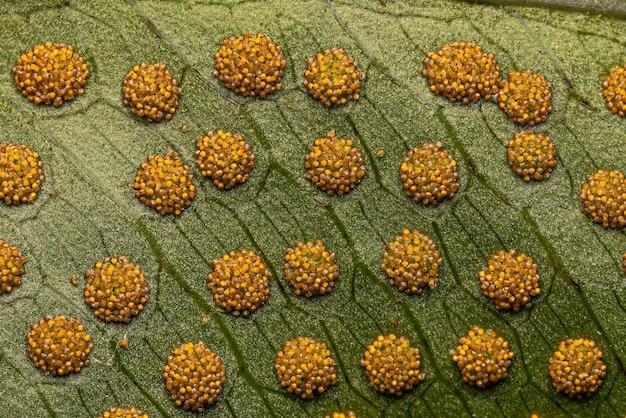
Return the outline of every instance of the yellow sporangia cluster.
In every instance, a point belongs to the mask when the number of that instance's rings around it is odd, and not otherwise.
[[[224,39],[223,44],[214,55],[215,65],[213,76],[223,83],[230,89],[244,96],[258,96],[263,98],[283,88],[281,81],[286,65],[286,61],[281,46],[275,44],[271,37],[262,33],[252,34],[247,32],[245,35],[233,36]]]
[[[474,42],[457,41],[449,44],[444,44],[437,53],[429,52],[423,62],[425,66],[421,73],[427,78],[431,91],[437,94],[441,94],[452,102],[461,101],[465,104],[478,101],[482,98],[489,100],[498,93],[500,80],[500,66],[496,61],[493,54],[484,52],[481,47]]]
[[[112,407],[97,418],[149,418],[149,414],[145,414],[139,409],[134,407],[126,408]]]
[[[543,122],[547,120],[548,115],[552,110],[552,84],[542,75],[533,74],[529,69],[521,73],[516,71],[508,71],[508,80],[502,80],[500,83],[500,91],[497,97],[500,108],[515,122],[522,126],[529,125],[531,126]]]
[[[133,187],[137,199],[144,204],[162,215],[174,214],[179,216],[185,208],[191,205],[196,196],[195,187],[193,183],[193,176],[188,165],[183,163],[181,159],[173,150],[169,150],[164,156],[156,155],[150,155],[146,162],[141,163],[139,170],[137,171]]]
[[[336,195],[341,196],[349,192],[358,185],[366,174],[366,170],[361,153],[353,144],[353,140],[348,138],[338,138],[333,129],[323,138],[316,139],[305,157],[304,167],[307,171],[306,178],[329,195]]]
[[[614,169],[610,171],[601,169],[592,175],[587,176],[587,182],[582,184],[579,196],[583,203],[585,210],[595,223],[599,223],[605,228],[622,228],[626,226],[626,181],[624,175],[620,170]]]
[[[226,380],[225,373],[226,366],[222,362],[221,358],[205,345],[202,340],[196,343],[188,342],[174,349],[171,355],[167,357],[166,364],[163,368],[162,376],[165,381],[165,385],[170,394],[170,398],[176,405],[187,411],[191,410],[199,412],[203,412],[205,408],[214,404],[218,401]]]
[[[274,368],[281,386],[287,389],[289,393],[293,393],[303,399],[309,399],[322,394],[331,386],[337,384],[336,364],[325,342],[321,342],[311,338],[300,336],[284,343],[282,351],[277,352],[274,364]]]
[[[626,62],[621,66],[615,66],[607,76],[602,84],[603,89],[602,94],[607,103],[607,107],[612,113],[622,117],[626,117]]]
[[[178,85],[178,81],[172,76],[166,64],[159,62],[152,64],[142,63],[134,66],[124,77],[122,93],[123,92],[124,105],[129,107],[132,113],[147,120],[149,122],[160,122],[162,119],[171,120],[177,109],[179,102],[179,94],[182,90]]]
[[[26,336],[28,355],[38,369],[56,376],[62,376],[71,373],[77,373],[90,364],[89,356],[93,348],[91,337],[85,330],[79,319],[75,318],[68,319],[65,315],[52,316],[48,315],[38,323],[32,325],[30,330]]]
[[[622,262],[622,266],[625,273],[626,275],[626,253],[623,254]]]
[[[306,60],[307,68],[304,74],[305,79],[303,84],[311,96],[323,103],[327,107],[346,105],[350,100],[359,100],[361,91],[362,81],[366,78],[366,74],[358,71],[357,66],[358,64],[354,57],[350,56],[341,48],[332,47],[334,48],[325,49],[323,53],[318,53],[312,58]]]
[[[43,161],[41,160],[38,152],[34,151],[24,144],[14,144],[0,143],[0,200],[4,201],[7,205],[18,205],[22,203],[32,203],[37,196],[45,177],[43,170]]]
[[[65,102],[73,100],[76,96],[84,94],[84,87],[90,73],[83,56],[73,50],[73,46],[59,42],[53,43],[48,42],[38,44],[32,49],[25,52],[17,59],[16,66],[13,70],[15,87],[31,102],[59,107]]]
[[[20,276],[25,273],[25,269],[24,265],[28,259],[22,253],[16,246],[10,246],[4,239],[0,238],[0,295],[11,292],[16,287],[21,285],[21,280]]]
[[[522,177],[527,183],[531,180],[539,181],[548,179],[550,177],[552,170],[557,164],[556,156],[557,152],[554,144],[548,136],[528,130],[516,132],[513,138],[507,144],[507,155],[508,163],[514,172]]]
[[[395,236],[392,242],[387,243],[382,258],[382,270],[388,277],[388,284],[395,287],[400,291],[409,294],[421,294],[427,286],[433,288],[437,286],[438,280],[438,270],[443,261],[435,243],[429,236],[416,230],[411,230],[404,228],[401,235]]]
[[[461,371],[463,381],[472,386],[483,388],[496,383],[507,376],[507,371],[515,354],[509,348],[508,342],[491,330],[486,331],[477,326],[473,326],[468,332],[467,335],[460,338],[458,347],[450,352],[453,360]]]
[[[198,135],[196,143],[196,164],[199,168],[203,176],[211,178],[216,186],[221,189],[228,190],[248,180],[251,172],[255,165],[255,156],[251,151],[250,147],[242,134],[219,130],[216,132],[210,131],[205,135]]]
[[[571,339],[564,340],[560,343],[558,348],[550,359],[549,374],[552,379],[553,387],[559,392],[571,398],[580,398],[593,395],[601,386],[606,375],[606,367],[602,360],[603,355],[602,351],[598,348],[593,340],[580,338],[575,340]]]
[[[285,261],[283,272],[286,280],[293,288],[296,295],[308,298],[318,295],[323,295],[328,293],[335,287],[335,281],[339,276],[339,267],[335,260],[337,254],[328,251],[321,240],[318,240],[314,243],[309,240],[306,244],[302,242],[297,242],[294,247],[286,249]]]
[[[452,198],[459,189],[457,164],[452,154],[444,148],[441,143],[425,143],[420,147],[411,149],[403,159],[400,166],[400,179],[406,194],[416,202],[425,205],[437,206],[447,198]]]
[[[498,310],[512,310],[516,312],[523,308],[532,308],[531,298],[541,293],[539,282],[540,277],[537,271],[537,265],[532,258],[523,253],[517,253],[514,249],[507,252],[502,249],[488,259],[488,267],[478,273],[484,296],[492,300]]]
[[[232,251],[212,261],[213,270],[207,277],[208,287],[212,292],[215,304],[236,316],[248,316],[266,303],[270,296],[269,281],[270,273],[260,256],[250,250],[242,250]]]
[[[360,363],[363,368],[372,388],[378,392],[383,394],[400,396],[425,379],[425,373],[420,373],[421,361],[420,351],[418,347],[411,346],[410,342],[406,337],[390,334],[385,336],[380,335],[368,346]]]
[[[345,413],[343,412],[333,412],[332,415],[328,415],[324,418],[356,418],[357,416],[355,412],[350,410]]]
[[[106,257],[103,261],[95,263],[94,269],[86,271],[85,275],[86,279],[84,290],[84,300],[87,305],[94,310],[94,315],[107,322],[113,322],[128,323],[143,310],[149,299],[149,287],[140,266],[131,262],[127,257],[122,256],[115,258]]]

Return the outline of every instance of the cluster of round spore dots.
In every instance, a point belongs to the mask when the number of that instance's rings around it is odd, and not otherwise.
[[[532,180],[539,181],[548,179],[557,163],[556,157],[557,151],[554,144],[548,136],[528,130],[516,132],[513,138],[507,144],[507,155],[508,163],[514,172],[522,177],[527,182]]]
[[[425,67],[421,72],[427,79],[431,91],[444,96],[452,102],[460,101],[466,104],[478,101],[482,98],[487,99],[496,98],[500,108],[514,121],[521,125],[534,125],[547,120],[548,115],[552,110],[552,100],[551,83],[542,75],[537,75],[528,70],[521,73],[516,71],[508,71],[508,80],[501,79],[500,68],[493,54],[483,52],[481,47],[473,42],[459,41],[443,45],[437,53],[429,52],[423,61]]]
[[[196,143],[196,164],[201,171],[203,176],[211,178],[216,186],[221,189],[228,190],[247,181],[251,172],[255,165],[255,156],[252,152],[249,145],[242,134],[219,130],[216,132],[210,131],[205,135],[198,135]]]
[[[515,122],[522,126],[529,125],[534,125],[546,121],[549,114],[552,110],[552,84],[542,75],[533,74],[529,69],[521,73],[516,71],[508,71],[508,80],[502,80],[500,83],[500,92],[497,97],[500,108]]]
[[[94,310],[94,315],[107,322],[113,322],[128,323],[143,310],[149,299],[149,287],[140,266],[131,262],[127,257],[122,256],[115,258],[106,257],[102,262],[97,262],[92,270],[88,270],[85,274],[86,278],[84,289],[84,300],[87,305]]]
[[[580,398],[593,395],[601,386],[606,375],[606,367],[602,360],[603,355],[602,351],[598,348],[593,340],[580,338],[575,340],[569,339],[565,340],[560,343],[558,348],[550,359],[549,374],[552,379],[554,388],[559,392],[571,398]]]
[[[516,312],[523,308],[532,308],[532,297],[539,295],[541,291],[539,284],[540,277],[537,271],[537,265],[532,258],[523,253],[518,253],[514,250],[507,251],[501,250],[489,258],[487,268],[479,272],[478,275],[484,295],[492,300],[498,310],[512,310]]]
[[[284,343],[282,350],[277,353],[274,364],[274,368],[281,386],[287,389],[289,393],[293,393],[303,399],[310,399],[325,392],[329,387],[337,383],[336,368],[336,363],[327,347],[325,342],[321,342],[311,338],[300,336]]]
[[[16,287],[21,285],[21,280],[20,276],[25,273],[25,269],[24,264],[26,263],[27,259],[17,247],[9,245],[4,239],[0,238],[0,295],[11,292]]]
[[[491,330],[486,331],[477,326],[473,326],[468,332],[467,335],[460,338],[458,347],[450,352],[453,360],[461,371],[463,381],[472,386],[484,388],[499,381],[507,376],[507,371],[515,354],[509,348],[508,342]]]
[[[133,185],[136,197],[139,201],[163,215],[173,214],[180,215],[184,209],[191,205],[196,196],[195,187],[193,183],[193,176],[188,165],[182,163],[181,159],[173,150],[169,150],[164,156],[156,155],[150,155],[146,162],[141,163]]]
[[[432,91],[453,101],[468,103],[495,97],[505,113],[520,125],[532,125],[545,121],[552,110],[551,83],[541,75],[509,71],[507,80],[501,80],[498,62],[473,42],[445,43],[438,53],[428,52],[423,72]],[[89,72],[83,57],[61,42],[40,44],[20,56],[13,71],[16,88],[30,101],[57,107],[83,93]],[[215,77],[242,96],[265,96],[282,89],[281,81],[286,63],[282,50],[269,36],[248,34],[227,39],[215,55]],[[86,272],[85,301],[102,320],[127,323],[142,310],[149,297],[149,288],[140,268],[123,256],[105,259]],[[173,351],[162,371],[166,386],[175,405],[199,412],[218,401],[225,379],[225,367],[218,356],[200,342],[187,343]],[[27,333],[28,355],[39,369],[55,376],[77,373],[90,364],[91,338],[77,318],[47,316]],[[214,271],[207,277],[216,304],[238,316],[248,316],[269,299],[268,271],[261,258],[252,251],[234,251],[213,262]],[[325,344],[304,336],[285,342],[274,364],[281,386],[306,400],[322,393],[337,382],[335,362]],[[434,242],[426,234],[406,229],[389,244],[383,255],[382,269],[389,277],[389,284],[407,293],[422,293],[426,286],[434,289],[442,260]],[[150,156],[138,171],[133,188],[138,199],[161,214],[180,214],[195,198],[192,173],[172,150],[164,156]],[[378,337],[366,350],[361,364],[373,388],[379,392],[399,396],[423,380],[419,348],[411,346],[409,340],[392,334]],[[426,144],[409,152],[400,166],[400,176],[406,193],[417,202],[435,206],[458,191],[456,160],[439,144]],[[515,310],[531,307],[531,298],[541,293],[536,266],[530,257],[514,251],[495,253],[479,276],[484,295],[494,300],[498,310]],[[330,195],[349,193],[366,174],[361,155],[348,138],[338,139],[334,131],[315,142],[305,160],[307,178]],[[124,105],[149,122],[171,119],[178,106],[179,85],[163,63],[135,65],[123,78]],[[358,71],[356,60],[340,48],[331,48],[307,60],[304,85],[312,96],[328,107],[344,105],[351,100],[358,100],[365,74]],[[594,394],[602,384],[607,371],[594,340],[563,340],[550,360],[549,372],[556,390],[574,399]],[[204,176],[211,177],[217,187],[227,190],[248,179],[256,158],[241,135],[221,131],[198,135],[196,163]],[[463,380],[473,386],[486,387],[506,377],[513,355],[503,337],[474,325],[451,354],[463,375]],[[334,253],[327,252],[321,240],[288,248],[283,272],[297,295],[309,297],[330,292],[339,274]],[[8,204],[33,203],[44,178],[40,156],[25,145],[0,144],[0,198]],[[626,227],[624,175],[618,170],[598,170],[583,186],[579,194],[589,215],[605,227]],[[509,166],[526,181],[547,179],[556,164],[556,150],[549,137],[522,130],[506,145]],[[0,238],[0,265],[2,276],[0,295],[19,285],[27,257]],[[603,94],[612,113],[626,116],[626,64],[615,67],[603,82]],[[140,409],[114,407],[103,413],[102,417],[148,417]],[[350,410],[347,414],[335,412],[333,418],[357,416]],[[622,263],[626,272],[626,253]]]
[[[350,56],[341,48],[334,47],[329,49],[325,49],[323,53],[318,53],[315,57],[306,59],[307,67],[304,74],[305,79],[303,84],[311,96],[323,103],[327,107],[346,105],[350,100],[359,100],[361,92],[362,81],[366,78],[366,74],[358,71],[357,66],[358,64],[354,57]]]
[[[622,228],[626,226],[626,181],[623,172],[616,169],[609,171],[600,169],[592,175],[587,176],[587,181],[582,184],[579,196],[583,203],[585,210],[595,223],[599,223],[605,228]]]
[[[335,260],[337,254],[328,251],[321,240],[318,240],[314,243],[309,240],[306,244],[302,242],[297,242],[295,246],[286,250],[285,261],[283,271],[286,280],[293,288],[296,295],[308,298],[318,295],[323,295],[328,293],[335,287],[335,281],[339,276],[339,267]]]
[[[208,287],[212,292],[215,304],[236,316],[248,316],[264,304],[269,298],[270,293],[269,284],[270,273],[260,256],[252,251],[244,249],[231,252],[212,261],[213,271],[207,277]]]
[[[400,166],[400,179],[406,194],[416,202],[425,205],[437,206],[447,198],[452,198],[459,189],[457,164],[452,154],[439,143],[425,143],[420,147],[411,149],[403,159]]]
[[[177,109],[179,102],[179,94],[181,90],[176,79],[173,78],[166,64],[159,62],[152,64],[142,63],[134,66],[124,77],[123,86],[123,97],[124,105],[130,107],[131,112],[149,122],[159,122],[164,119],[171,120]]]
[[[34,151],[24,144],[14,144],[0,143],[0,200],[4,201],[7,205],[18,205],[22,203],[32,203],[36,198],[44,180],[43,163],[39,156],[38,152]]]
[[[26,337],[29,358],[34,362],[36,367],[55,376],[62,376],[71,373],[77,373],[90,364],[89,356],[93,348],[91,337],[85,330],[79,319],[75,318],[67,319],[66,315],[61,315],[53,317],[49,315],[38,323],[32,325]]]
[[[388,276],[388,284],[395,287],[400,291],[409,294],[421,294],[426,287],[435,288],[438,282],[438,270],[443,261],[435,243],[429,236],[416,230],[403,229],[402,234],[394,237],[393,241],[386,244],[386,248],[383,253],[381,270]]]
[[[307,171],[306,178],[329,195],[336,195],[341,196],[349,192],[359,184],[365,175],[366,171],[361,153],[353,144],[352,138],[338,138],[334,130],[328,133],[325,137],[316,139],[305,157],[304,167]]]
[[[607,107],[612,113],[622,117],[626,117],[626,62],[623,65],[614,67],[606,77],[602,85],[603,89],[602,94],[607,103]]]
[[[134,407],[128,408],[112,407],[99,416],[98,418],[149,418],[149,414],[145,414],[139,409]]]
[[[15,87],[31,102],[59,107],[65,102],[73,100],[78,95],[84,94],[84,87],[90,73],[83,56],[75,52],[72,45],[67,45],[61,42],[53,43],[48,42],[37,44],[34,48],[23,53],[16,61],[16,66],[13,70]]]
[[[431,91],[437,94],[441,94],[452,102],[461,101],[466,104],[479,101],[482,97],[488,100],[498,93],[500,80],[500,66],[496,61],[493,54],[484,52],[481,47],[474,42],[459,41],[443,45],[437,53],[429,52],[423,62],[425,66],[421,73],[427,78]]]
[[[418,347],[411,346],[410,342],[406,337],[390,334],[385,336],[380,335],[368,346],[360,363],[363,368],[372,388],[378,392],[383,394],[400,396],[425,379],[425,373],[420,373],[421,361],[420,351]]]
[[[247,33],[236,37],[232,36],[225,39],[222,45],[214,55],[215,65],[213,75],[230,89],[244,96],[258,96],[263,98],[283,88],[281,81],[286,65],[286,61],[281,47],[273,42],[271,37],[262,33],[254,34]]]
[[[225,373],[226,366],[222,362],[221,357],[217,355],[205,345],[202,340],[196,343],[188,342],[174,349],[171,355],[167,357],[166,364],[163,368],[162,376],[165,381],[166,389],[170,392],[170,397],[175,404],[187,411],[191,410],[199,412],[203,412],[205,408],[215,404],[218,400],[226,380]]]

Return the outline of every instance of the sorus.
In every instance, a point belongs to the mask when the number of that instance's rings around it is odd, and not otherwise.
[[[308,337],[300,336],[284,342],[283,349],[276,354],[274,366],[280,385],[292,393],[304,399],[309,399],[322,394],[331,386],[337,384],[336,363],[327,347],[325,342],[319,341]]]
[[[561,341],[558,348],[550,359],[549,374],[552,379],[553,387],[559,392],[571,398],[575,398],[579,399],[593,395],[601,386],[606,375],[606,366],[602,360],[603,354],[593,340],[580,338],[578,339],[568,339]]]
[[[129,107],[132,113],[150,122],[159,122],[164,119],[171,120],[176,111],[179,104],[179,95],[182,90],[179,86],[177,80],[173,78],[166,64],[159,62],[152,64],[142,63],[134,66],[124,77],[122,92],[125,106]]]
[[[461,372],[463,381],[467,383],[471,386],[475,386],[479,388],[484,388],[496,383],[500,380],[506,378],[508,369],[511,365],[514,354],[509,348],[509,343],[493,331],[489,330],[486,331],[478,326],[473,326],[466,335],[460,338],[458,347],[450,352],[452,359],[457,365]]]
[[[262,33],[253,34],[247,33],[236,37],[232,36],[224,39],[223,44],[214,55],[215,65],[213,76],[223,83],[230,89],[244,96],[265,98],[269,94],[282,90],[281,82],[286,65],[286,61],[281,46],[276,44],[270,36]]]
[[[372,388],[382,394],[400,396],[425,379],[425,374],[420,372],[421,362],[420,349],[411,345],[410,340],[403,336],[397,336],[393,334],[379,336],[366,349],[360,364],[363,368]]]
[[[196,343],[188,342],[174,349],[171,355],[167,357],[166,364],[163,368],[162,376],[171,399],[178,407],[182,407],[186,411],[192,410],[199,412],[203,412],[205,408],[214,404],[218,401],[226,381],[225,372],[226,367],[222,362],[221,358],[205,345],[202,340]]]
[[[356,101],[360,99],[361,93],[362,81],[366,78],[366,74],[357,69],[358,64],[355,58],[349,55],[341,48],[333,47],[334,48],[325,49],[323,53],[318,53],[315,57],[306,59],[307,68],[304,74],[305,79],[303,84],[311,96],[323,103],[327,107],[346,105],[350,101]]]
[[[53,43],[48,42],[38,44],[32,49],[27,51],[20,55],[13,70],[15,87],[30,101],[37,104],[52,105],[58,108],[65,102],[74,100],[76,96],[82,95],[90,72],[83,56],[73,50],[73,46],[59,42]]]
[[[478,101],[482,98],[489,100],[498,93],[500,78],[500,66],[496,61],[493,54],[484,52],[481,47],[474,42],[458,41],[448,44],[444,44],[437,53],[429,52],[423,62],[425,66],[421,73],[427,78],[431,91],[437,94],[441,94],[452,102],[460,101],[466,104]]]

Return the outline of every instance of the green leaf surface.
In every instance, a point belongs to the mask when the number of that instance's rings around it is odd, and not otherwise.
[[[0,2],[0,142],[26,143],[43,156],[46,182],[35,204],[0,208],[0,236],[22,250],[29,259],[22,286],[0,297],[0,417],[94,417],[113,406],[136,406],[152,416],[196,416],[174,407],[162,382],[161,370],[171,350],[187,341],[203,340],[226,362],[227,380],[221,400],[203,416],[270,417],[325,416],[333,411],[353,409],[360,417],[445,416],[624,416],[626,412],[626,290],[621,258],[626,248],[626,238],[622,230],[605,230],[588,219],[576,194],[588,175],[600,168],[626,170],[626,122],[606,110],[599,85],[612,66],[626,62],[626,21],[578,10],[481,5],[450,1],[340,0],[192,1],[78,1]],[[553,81],[554,113],[535,130],[550,134],[559,152],[558,165],[549,181],[526,185],[506,164],[505,142],[519,129],[492,102],[459,106],[431,93],[421,74],[423,56],[454,40],[474,40],[497,58],[504,70],[529,68]],[[57,109],[31,104],[14,88],[11,71],[19,54],[46,40],[70,43],[86,57],[92,71],[84,96]],[[213,55],[225,37],[247,31],[268,33],[284,48],[288,62],[283,91],[265,100],[240,98],[213,78]],[[123,254],[142,265],[153,295],[145,310],[128,325],[103,324],[82,301],[83,273],[104,257]],[[242,247],[260,252],[272,272],[270,302],[245,320],[215,308],[205,282],[213,259]],[[77,375],[59,378],[43,375],[28,359],[24,335],[47,314],[78,316],[94,339],[93,363]],[[162,217],[139,203],[130,189],[137,167],[150,154],[163,154],[172,147],[193,168],[199,197],[180,217]],[[303,401],[280,388],[271,365],[284,341],[303,334],[327,342],[338,364],[338,384],[316,400]],[[436,240],[444,260],[437,289],[409,297],[388,286],[380,267],[383,246],[404,228],[418,229]],[[426,380],[400,398],[380,396],[370,388],[359,364],[364,349],[379,333],[401,333],[421,348]],[[422,207],[405,196],[398,177],[399,162],[410,148],[439,140],[459,161],[461,188],[456,197],[436,208]],[[325,196],[304,178],[303,158],[313,140],[333,129],[353,139],[364,155],[368,174],[357,188],[342,198]],[[499,313],[481,291],[477,275],[492,253],[514,247],[537,261],[543,290],[530,311]],[[174,120],[151,125],[133,116],[122,104],[121,83],[130,66],[142,62],[165,61],[185,89]],[[243,132],[258,158],[249,182],[228,192],[219,191],[193,166],[196,135],[213,128]],[[306,58],[332,45],[345,48],[367,73],[361,100],[341,109],[328,109],[308,96],[302,84]],[[590,399],[572,401],[553,390],[547,371],[549,358],[562,339],[590,337],[604,350],[608,373],[602,389]],[[493,329],[510,341],[516,356],[506,380],[484,391],[464,385],[449,352],[473,324]],[[295,296],[282,277],[284,251],[296,241],[322,239],[337,255],[341,276],[331,295],[307,300]],[[621,14],[618,1],[606,10]]]

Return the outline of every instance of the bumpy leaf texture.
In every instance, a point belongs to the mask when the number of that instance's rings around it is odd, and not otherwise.
[[[605,2],[607,9],[585,9],[587,2],[565,2],[561,10],[523,7],[512,2],[502,7],[450,1],[338,0],[190,1],[50,1],[1,3],[0,13],[0,142],[24,142],[42,154],[47,181],[34,205],[0,206],[0,237],[21,248],[29,259],[22,286],[0,298],[0,416],[96,416],[112,406],[136,406],[152,416],[189,416],[171,402],[160,375],[167,354],[186,341],[204,340],[227,364],[227,380],[222,398],[206,415],[245,417],[325,416],[333,411],[353,409],[361,417],[440,416],[623,416],[626,412],[626,293],[621,261],[626,239],[622,230],[605,230],[588,219],[576,194],[587,175],[601,168],[626,170],[626,121],[609,113],[600,94],[602,81],[611,68],[626,61],[624,9],[620,2]],[[536,130],[550,134],[559,152],[558,165],[549,181],[527,184],[506,165],[505,143],[518,128],[492,101],[469,106],[454,104],[430,92],[421,73],[423,56],[454,40],[474,40],[496,57],[504,69],[531,70],[553,81],[554,113]],[[196,134],[219,128],[245,134],[258,158],[249,182],[227,192],[219,191],[194,168],[199,198],[179,217],[162,217],[135,200],[131,187],[137,167],[149,155],[175,149],[186,163],[193,165]],[[84,95],[58,109],[28,103],[14,88],[11,70],[20,53],[44,41],[72,43],[93,69]],[[265,100],[245,99],[231,93],[212,76],[213,56],[224,38],[248,31],[269,33],[286,53],[285,89]],[[142,266],[153,293],[144,311],[128,325],[103,324],[82,301],[83,273],[105,257],[123,254]],[[270,302],[248,318],[237,318],[215,307],[205,281],[213,258],[244,247],[262,254],[272,274]],[[93,363],[79,374],[61,378],[48,377],[35,368],[26,354],[25,333],[46,314],[78,316],[94,339]],[[300,334],[326,341],[338,364],[338,384],[316,400],[303,401],[279,387],[271,365],[283,342]],[[388,286],[380,267],[383,247],[404,228],[418,229],[435,239],[444,259],[437,288],[409,297]],[[442,142],[459,161],[461,187],[456,197],[435,208],[418,205],[404,195],[398,176],[399,163],[407,150],[426,142]],[[378,334],[403,334],[421,348],[425,381],[400,398],[380,396],[371,390],[359,364],[364,349]],[[514,248],[533,257],[539,266],[543,291],[530,310],[501,314],[482,294],[477,274],[495,251]],[[363,153],[368,175],[356,189],[342,198],[326,196],[304,178],[303,159],[311,143],[331,130],[353,139]],[[151,125],[134,116],[122,105],[121,82],[132,65],[142,62],[165,61],[184,88],[178,112],[171,121]],[[449,352],[473,324],[493,329],[510,341],[516,355],[507,380],[483,391],[464,385]],[[608,372],[604,385],[590,400],[571,400],[555,392],[548,376],[548,360],[562,339],[592,337],[604,351]],[[306,58],[331,46],[343,47],[367,74],[361,100],[341,109],[328,109],[309,97],[302,84]],[[307,300],[295,296],[282,277],[283,254],[294,242],[320,239],[336,253],[341,275],[331,295]]]

